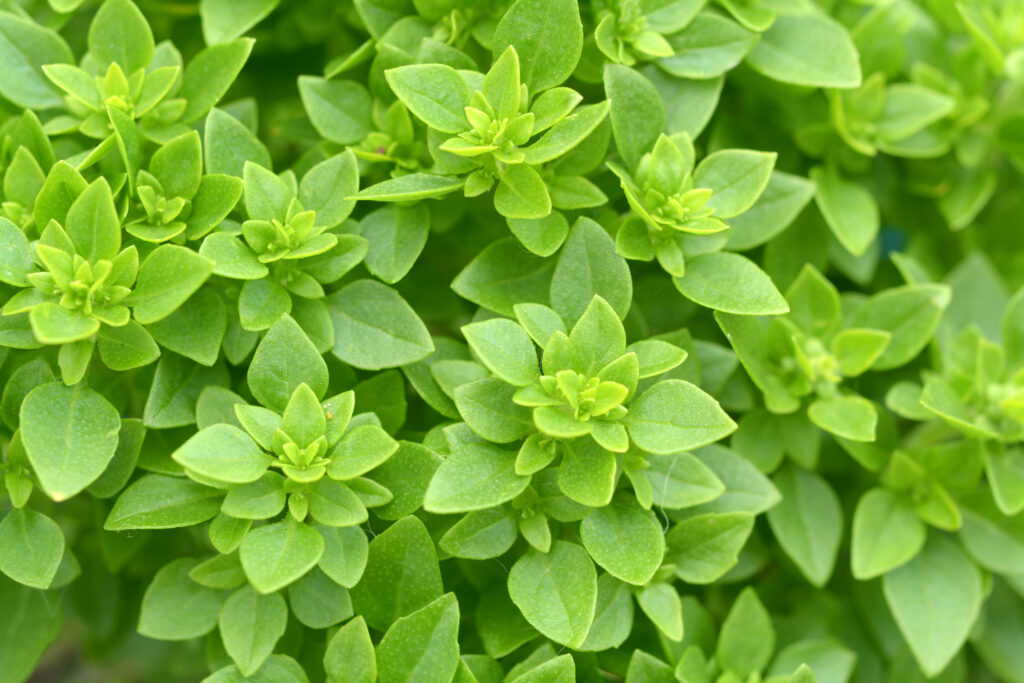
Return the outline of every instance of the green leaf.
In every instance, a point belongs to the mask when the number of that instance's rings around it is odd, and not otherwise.
[[[495,209],[506,218],[517,219],[538,219],[549,215],[552,209],[550,196],[542,178],[533,167],[526,164],[508,165],[500,174],[499,182],[494,198]]]
[[[835,356],[842,374],[849,377],[856,376],[868,370],[881,355],[891,340],[891,334],[887,332],[878,330],[852,328],[840,332],[833,339],[830,345],[832,354]]]
[[[244,676],[250,676],[258,670],[274,650],[277,641],[283,635],[287,623],[288,611],[284,598],[280,594],[261,595],[250,586],[245,586],[233,593],[225,602],[218,618],[219,629],[225,650]]]
[[[115,454],[121,422],[118,412],[105,398],[83,384],[67,387],[62,383],[54,382],[39,386],[31,391],[22,402],[20,413],[21,437],[30,462],[42,489],[54,500],[61,501],[75,495],[99,477]]]
[[[471,512],[453,525],[439,540],[439,546],[450,555],[461,558],[482,560],[500,556],[510,548],[518,536],[518,528],[515,517],[506,506],[502,506]]]
[[[240,179],[230,175],[216,174],[207,174],[201,178],[198,189],[192,200],[192,209],[189,215],[187,235],[189,239],[199,239],[219,225],[236,206],[243,193],[244,184]]]
[[[709,513],[687,518],[676,525],[667,533],[666,542],[668,547],[666,558],[675,565],[675,574],[685,582],[693,584],[707,584],[716,581],[737,564],[738,557],[753,529],[754,516],[745,512]]]
[[[372,100],[364,85],[353,81],[337,80],[329,80],[311,76],[300,76],[298,80],[299,92],[306,110],[315,129],[327,139],[340,144],[353,144],[363,139],[372,130]]]
[[[20,287],[25,287],[29,285],[27,274],[35,270],[33,263],[28,239],[22,230],[6,219],[0,217],[0,281]]]
[[[814,183],[804,178],[777,170],[773,170],[765,187],[757,201],[745,212],[729,221],[730,231],[726,247],[732,250],[741,251],[755,247],[768,241],[787,228],[793,222],[815,194],[816,189]]]
[[[530,478],[518,475],[515,471],[516,454],[488,444],[464,444],[452,453],[438,468],[426,492],[423,505],[430,512],[445,514],[490,508],[511,500],[520,494],[530,482]]]
[[[753,206],[767,186],[777,155],[773,153],[738,149],[729,149],[712,153],[703,159],[694,171],[693,180],[695,187],[711,189],[713,194],[704,206],[714,210],[714,217],[725,219],[742,214]]]
[[[810,170],[810,177],[817,187],[815,198],[818,207],[833,233],[847,251],[856,256],[863,255],[876,237],[880,228],[879,208],[873,196],[858,183],[844,179],[833,166],[816,166]]]
[[[515,562],[509,574],[508,587],[510,597],[533,627],[555,642],[574,648],[580,646],[586,637],[594,618],[597,594],[597,577],[593,564],[583,548],[573,543],[558,540],[553,542],[549,553],[543,553],[531,548]]]
[[[358,583],[365,569],[368,555],[368,543],[365,532],[359,527],[329,527],[322,524],[313,524],[324,540],[325,548],[317,566],[337,584],[350,589]]]
[[[602,226],[588,218],[582,217],[575,222],[559,256],[552,279],[550,295],[552,306],[566,322],[572,323],[579,319],[596,294],[610,304],[620,318],[624,318],[629,310],[632,299],[633,289],[629,268],[624,259],[616,253],[614,242]]]
[[[825,585],[832,573],[842,533],[842,514],[838,498],[827,482],[817,475],[790,464],[775,475],[774,482],[782,496],[781,502],[768,511],[767,516],[772,530],[783,549],[812,584],[819,587]]]
[[[231,488],[223,501],[221,511],[226,514],[238,519],[266,519],[273,518],[284,509],[287,495],[284,489],[284,479],[279,475],[273,472],[266,472],[258,480]]]
[[[387,82],[398,97],[412,113],[429,126],[444,133],[456,134],[470,128],[463,109],[470,103],[470,93],[466,83],[454,68],[441,64],[416,64],[403,66],[385,71]]]
[[[216,385],[225,386],[228,382],[226,371],[222,364],[216,364],[210,369],[170,352],[164,352],[160,358],[143,413],[143,419],[146,427],[157,428],[177,427],[196,423],[196,403],[203,388],[208,385]]]
[[[774,80],[797,85],[828,88],[856,88],[862,81],[858,54],[848,31],[840,23],[820,13],[780,15],[762,35],[760,40],[745,60],[754,70]]]
[[[768,663],[774,651],[775,633],[770,616],[752,587],[746,587],[740,593],[722,624],[717,641],[716,657],[720,667],[733,673],[742,680],[763,669]]]
[[[5,11],[0,17],[0,69],[7,75],[0,83],[0,94],[15,104],[28,109],[42,109],[62,106],[62,101],[59,92],[45,75],[42,66],[49,64],[69,64],[74,62],[74,58],[66,42],[54,31],[39,25],[30,20]],[[36,224],[45,226],[46,222]]]
[[[678,453],[672,455],[647,459],[646,468],[639,471],[638,476],[642,476],[650,486],[653,503],[668,509],[679,509],[701,504],[718,498],[726,488],[712,471],[698,459],[689,453]]]
[[[608,100],[598,104],[581,107],[573,114],[560,120],[549,129],[534,143],[525,149],[525,163],[532,165],[539,165],[561,157],[581,143],[603,122],[610,108]],[[585,187],[584,193],[601,195],[601,191],[588,184],[583,178],[577,177],[575,185]],[[560,186],[563,192],[567,189],[565,181],[573,176],[561,176],[562,182]],[[602,201],[596,196],[583,202],[589,204],[595,200],[602,205],[607,199]],[[557,181],[557,176],[552,181]]]
[[[272,326],[258,346],[247,374],[247,381],[250,389],[261,404],[278,412],[283,412],[294,391],[302,384],[308,385],[318,397],[323,397],[328,387],[328,372],[326,364],[313,344],[295,321],[290,316],[285,316]]]
[[[416,516],[408,516],[391,525],[370,543],[369,554],[363,579],[350,591],[355,612],[363,617],[371,627],[385,631],[399,618],[410,614],[440,597],[443,591],[440,571],[433,542],[423,523]]]
[[[604,69],[604,85],[606,96],[610,103],[610,118],[615,141],[620,155],[629,169],[634,169],[644,153],[650,150],[665,128],[665,108],[661,96],[649,80],[636,71],[625,66],[614,64],[607,64]]]
[[[341,480],[351,479],[368,472],[387,460],[399,448],[399,444],[380,427],[373,424],[364,424],[349,429],[329,455],[331,462],[328,468],[328,474],[333,478]]]
[[[898,626],[917,662],[926,676],[935,676],[945,668],[964,643],[979,613],[983,599],[981,573],[953,541],[933,533],[920,553],[909,562],[883,576],[883,589],[886,600]]]
[[[191,131],[166,143],[154,153],[149,165],[149,170],[162,186],[166,198],[180,197],[190,199],[194,197],[200,186],[202,175],[202,153],[200,137],[196,131]]]
[[[335,329],[335,344],[332,352],[337,358],[358,368],[375,370],[405,365],[422,359],[433,353],[434,347],[426,327],[408,303],[394,290],[372,280],[360,280],[347,285],[326,299]]]
[[[725,437],[736,429],[736,425],[713,398],[691,383],[681,380],[666,380],[656,384],[642,394],[633,404],[625,421],[633,441],[639,448],[654,454],[667,455],[700,447]]]
[[[724,17],[707,12],[701,12],[683,30],[670,36],[668,41],[675,55],[658,60],[658,66],[679,79],[708,79],[722,74],[735,67],[757,43],[758,35]]]
[[[911,560],[924,546],[926,535],[926,526],[918,517],[910,502],[886,489],[873,488],[863,494],[857,504],[853,518],[851,553],[851,566],[854,577],[859,580],[867,580],[887,573]]]
[[[269,465],[271,460],[247,434],[233,425],[221,423],[210,426],[198,432],[171,454],[174,461],[203,478],[209,478],[219,482],[242,484],[255,481],[261,477]]]
[[[223,591],[207,588],[189,578],[189,574],[200,562],[199,558],[183,557],[167,563],[157,572],[142,598],[142,608],[139,618],[138,630],[141,635],[159,640],[190,640],[209,633],[217,624],[217,619],[224,597]]]
[[[102,259],[110,260],[114,258],[120,249],[121,241],[121,227],[109,185],[105,179],[100,178],[88,186],[69,208],[65,224],[66,232],[74,244],[76,252],[81,256],[92,263]]]
[[[951,298],[951,291],[946,285],[932,284],[912,284],[885,290],[873,296],[857,309],[850,322],[851,327],[870,328],[890,332],[892,337],[888,346],[872,367],[876,370],[887,370],[901,366],[913,359],[924,347],[932,337]]]
[[[695,256],[687,259],[685,276],[672,278],[676,288],[686,297],[699,304],[718,311],[740,315],[771,315],[789,312],[788,305],[767,274],[753,262],[742,256],[729,252],[713,252]]]
[[[271,159],[269,151],[247,127],[232,115],[215,108],[210,111],[206,119],[204,136],[205,164],[208,173],[221,174],[242,178],[245,164],[251,162],[266,168],[271,168]]]
[[[239,548],[239,556],[247,578],[253,587],[262,594],[272,593],[294,582],[315,566],[324,552],[325,544],[321,535],[310,526],[296,521],[290,515],[285,520],[252,530],[245,536]]]
[[[180,94],[187,102],[185,109],[181,115],[181,120],[188,124],[202,117],[223,97],[235,80],[248,58],[254,43],[254,39],[244,38],[218,45],[212,45],[199,52],[184,69]]]
[[[39,589],[47,589],[53,581],[65,551],[64,536],[59,526],[51,518],[28,507],[11,509],[0,523],[0,572],[21,584]]]
[[[538,378],[540,373],[536,350],[533,342],[523,329],[512,320],[496,318],[463,326],[461,330],[473,351],[488,368],[501,379],[516,386],[526,386]]]
[[[294,189],[279,176],[272,171],[254,162],[247,161],[243,168],[244,192],[244,200],[247,213],[251,219],[268,221],[272,220],[285,221],[289,205],[294,196]]]
[[[452,289],[465,299],[506,316],[514,316],[513,306],[520,303],[548,303],[553,263],[529,253],[513,239],[505,239],[494,242],[478,254],[456,277],[452,283]]]
[[[369,246],[365,259],[366,268],[374,275],[388,284],[392,284],[404,278],[410,271],[426,245],[430,229],[430,213],[423,204],[410,207],[402,206],[387,206],[372,212],[363,217],[360,222],[362,236],[368,241]]]
[[[531,93],[537,93],[562,83],[572,74],[580,58],[583,45],[583,29],[577,0],[517,0],[504,14],[496,27],[491,43],[493,55],[497,57],[510,46],[514,47],[518,55],[522,80]]]
[[[134,482],[121,493],[107,517],[103,527],[107,531],[119,531],[133,529],[160,529],[193,526],[212,519],[219,511],[223,492],[188,479],[157,474],[148,474]]]
[[[131,0],[105,0],[93,19],[88,32],[88,44],[90,54],[104,71],[109,64],[116,62],[127,75],[139,69],[149,67],[154,55],[154,39],[148,23],[142,13]]]
[[[201,289],[181,306],[167,317],[148,327],[149,331],[161,346],[206,366],[212,366],[218,358],[221,346],[227,327],[227,310],[221,298],[210,289]]]
[[[661,564],[665,550],[665,540],[660,523],[652,511],[641,508],[632,495],[622,495],[615,498],[611,504],[597,509],[585,518],[580,525],[580,535],[584,547],[597,564],[617,578],[634,585],[643,585],[649,582]]]
[[[442,196],[463,188],[466,180],[456,177],[434,175],[423,173],[413,173],[383,181],[360,190],[355,196],[357,200],[410,202],[418,200]]]
[[[808,408],[808,416],[814,424],[831,433],[851,441],[870,442],[875,440],[875,431],[878,417],[873,404],[862,397],[853,395],[815,400]]]
[[[133,307],[135,320],[143,324],[150,324],[166,318],[187,300],[207,279],[213,272],[214,265],[212,261],[185,247],[163,244],[152,251],[141,264],[136,287],[126,302]]]
[[[384,683],[402,683],[415,680],[451,680],[459,663],[459,649],[458,636],[460,616],[459,606],[453,593],[448,593],[408,615],[399,618],[391,625],[376,649],[378,680]]]
[[[279,4],[280,0],[201,0],[199,10],[202,21],[202,29],[205,42],[209,45],[213,45],[230,41],[242,35],[269,15]]]
[[[362,616],[357,616],[337,631],[329,640],[324,657],[324,667],[330,680],[346,680],[352,683],[375,683],[377,679],[377,668],[375,652],[366,624]]]

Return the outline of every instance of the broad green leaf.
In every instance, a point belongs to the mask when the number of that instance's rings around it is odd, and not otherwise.
[[[712,501],[720,496],[726,488],[712,471],[698,459],[689,453],[679,453],[671,455],[655,457],[647,459],[647,466],[638,473],[646,479],[651,489],[653,503],[668,509],[678,509]]]
[[[635,168],[642,155],[650,150],[665,127],[665,107],[661,97],[651,82],[638,72],[625,66],[609,63],[604,70],[604,84],[606,96],[610,103],[610,117],[612,129],[619,153],[629,169]]]
[[[816,185],[815,201],[834,235],[849,252],[856,256],[864,254],[877,235],[880,228],[879,208],[873,196],[860,184],[843,178],[833,166],[816,166],[810,170],[810,178]]]
[[[164,319],[150,325],[147,329],[161,346],[206,366],[212,366],[218,359],[222,343],[227,327],[227,311],[223,300],[211,289],[200,289],[181,306]]]
[[[578,320],[595,295],[599,295],[609,303],[621,319],[629,312],[633,289],[629,268],[624,259],[615,252],[614,242],[602,226],[582,216],[573,226],[559,256],[551,282],[551,305],[568,324]]]
[[[495,241],[482,251],[456,276],[451,286],[456,293],[473,303],[507,316],[514,316],[514,305],[522,303],[548,303],[551,278],[554,263],[529,253],[514,238]]]
[[[713,190],[712,194],[705,206],[714,210],[713,217],[725,219],[742,214],[753,206],[767,186],[777,155],[773,153],[738,149],[729,149],[712,153],[703,159],[694,170],[693,181],[695,186]]]
[[[362,616],[357,616],[339,629],[329,640],[324,657],[324,666],[330,681],[345,680],[354,683],[375,683],[377,679],[377,669],[375,651],[365,622]]]
[[[425,509],[435,513],[453,513],[490,508],[513,499],[523,491],[531,480],[515,473],[516,454],[488,444],[474,444],[466,444],[452,453],[438,468],[426,492],[423,505]]]
[[[909,562],[885,575],[883,579],[884,594],[893,616],[910,649],[925,675],[934,677],[943,670],[963,645],[979,613],[983,597],[982,578],[980,572],[960,548],[952,540],[933,534],[920,553]]]
[[[59,92],[45,75],[42,66],[49,64],[71,64],[74,58],[66,42],[54,31],[39,25],[29,19],[5,11],[0,17],[0,68],[7,75],[0,83],[0,94],[17,105],[30,109],[40,109],[57,107],[63,104]]]
[[[532,548],[518,559],[509,573],[508,582],[509,595],[528,621],[545,636],[558,643],[574,648],[583,644],[594,618],[597,593],[597,580],[595,568],[585,550],[577,544],[559,540],[553,542],[549,553],[542,553]]]
[[[290,316],[285,316],[272,326],[258,346],[247,374],[248,385],[253,394],[261,404],[278,412],[283,412],[294,391],[302,384],[308,385],[319,398],[326,393],[328,382],[328,372],[326,364],[313,344],[295,321]]]
[[[187,100],[187,104],[181,116],[182,121],[188,123],[194,122],[204,115],[223,97],[237,77],[248,58],[255,41],[249,37],[218,45],[212,45],[199,52],[188,64],[183,72],[180,96]]]
[[[350,589],[358,583],[365,569],[368,555],[368,541],[362,527],[329,527],[322,524],[313,524],[324,539],[325,548],[317,566],[337,584]]]
[[[245,432],[233,425],[221,423],[210,426],[196,433],[171,455],[174,461],[201,477],[232,484],[242,484],[258,480],[267,469],[271,460]]]
[[[675,574],[684,581],[691,584],[706,584],[714,582],[736,565],[739,554],[753,529],[754,516],[745,512],[709,513],[687,518],[673,527],[668,533],[666,539],[667,548],[666,559],[675,564]]]
[[[158,529],[193,526],[214,518],[219,511],[223,492],[188,479],[157,474],[147,474],[127,487],[117,500],[104,523],[104,529],[111,531],[134,529]]]
[[[874,441],[878,417],[874,405],[862,397],[854,395],[815,400],[808,408],[808,416],[815,425],[835,435],[852,441],[865,442]]]
[[[729,252],[714,252],[695,256],[686,260],[685,276],[673,278],[673,283],[682,294],[696,303],[715,310],[738,315],[769,315],[786,313],[790,308],[768,275],[752,261],[740,255]]]
[[[781,502],[768,511],[767,516],[774,535],[783,549],[812,584],[819,587],[827,582],[832,573],[842,533],[842,513],[838,498],[827,482],[819,476],[789,464],[774,477],[774,482],[782,496]]]
[[[65,551],[65,539],[60,527],[51,518],[28,507],[11,509],[0,523],[0,572],[21,584],[39,589],[47,589],[53,581]]]
[[[298,81],[299,92],[306,110],[314,127],[324,137],[339,144],[354,144],[363,139],[371,130],[372,99],[364,86],[354,81],[338,80],[328,80],[311,76],[299,76]]]
[[[0,218],[0,281],[16,286],[23,287],[30,285],[26,275],[35,270],[33,265],[29,242],[24,232],[8,220]]]
[[[271,160],[270,153],[259,139],[241,122],[229,113],[215,108],[210,111],[206,119],[204,131],[204,157],[206,172],[220,174],[242,178],[245,164],[249,162],[256,163],[265,168],[271,168]]]
[[[681,380],[666,380],[656,384],[642,394],[632,405],[626,423],[633,441],[639,448],[654,454],[667,455],[700,447],[725,437],[736,429],[736,425],[713,398],[691,383]]]
[[[111,260],[117,255],[121,244],[121,227],[109,185],[105,179],[100,178],[88,186],[69,208],[65,225],[66,232],[74,244],[76,253],[92,263],[102,259]]]
[[[582,52],[584,34],[577,0],[517,0],[504,14],[496,27],[491,46],[495,58],[503,53],[508,46],[513,46],[518,54],[522,81],[528,88],[530,93],[539,93],[563,82],[573,73]]]
[[[363,617],[371,627],[385,631],[399,618],[410,614],[440,597],[443,592],[440,572],[434,544],[424,524],[416,516],[407,516],[390,526],[369,544],[369,554],[363,579],[350,591],[355,612]]]
[[[857,309],[850,322],[850,326],[877,329],[893,334],[889,344],[872,367],[877,370],[893,369],[906,363],[915,357],[929,341],[951,299],[951,290],[944,285],[932,284],[912,284],[885,290],[873,296]]]
[[[662,561],[665,550],[665,541],[660,523],[652,511],[641,508],[632,495],[623,495],[618,497],[609,505],[599,508],[585,518],[580,526],[580,535],[584,547],[597,564],[617,578],[634,585],[643,585],[650,581]]]
[[[367,214],[360,220],[361,234],[370,243],[365,259],[366,268],[374,275],[388,284],[392,284],[404,278],[412,268],[426,245],[430,229],[430,213],[423,204],[411,207],[399,206],[387,206]]]
[[[137,70],[149,66],[154,54],[154,42],[152,33],[148,23],[142,13],[131,0],[105,0],[100,9],[92,20],[88,34],[88,44],[90,54],[104,71],[109,64],[116,62],[127,75]]]
[[[451,680],[459,663],[459,649],[458,636],[460,617],[459,606],[453,593],[447,593],[414,612],[398,619],[391,625],[378,645],[376,651],[378,679],[382,683],[401,683],[418,680]]]
[[[673,55],[658,60],[658,66],[679,79],[707,79],[720,75],[735,67],[754,46],[759,36],[728,19],[712,13],[701,13],[683,30],[672,35],[668,41],[674,51]]]
[[[550,214],[552,208],[550,195],[542,177],[532,166],[525,164],[508,165],[501,173],[494,198],[494,205],[499,214],[510,219],[540,219]]]
[[[753,248],[768,241],[791,225],[815,194],[815,184],[808,179],[777,170],[773,170],[763,191],[755,203],[746,212],[728,221],[731,229],[726,247],[733,250],[744,250]]]
[[[226,651],[244,676],[250,676],[258,670],[274,650],[277,641],[283,634],[287,623],[288,609],[281,594],[260,595],[252,586],[244,586],[227,598],[220,613],[218,621],[221,638]]]
[[[538,358],[533,342],[523,329],[513,321],[500,318],[464,325],[461,330],[472,350],[489,369],[502,380],[517,386],[525,386],[533,382],[540,374]]]
[[[775,633],[770,615],[767,611],[752,587],[746,587],[739,594],[722,624],[717,641],[716,656],[719,666],[726,670],[731,671],[742,680],[762,670],[767,664],[774,651]]]
[[[281,0],[201,0],[199,9],[204,39],[208,45],[220,44],[238,38],[269,15],[277,6]]]
[[[83,384],[67,387],[63,383],[53,382],[36,387],[25,397],[20,410],[20,435],[30,462],[42,489],[54,500],[62,501],[75,495],[99,477],[115,454],[121,422],[118,412],[105,398]]]
[[[518,536],[518,529],[515,517],[505,505],[468,513],[446,531],[438,543],[442,550],[455,557],[481,560],[497,557],[505,553],[512,545]]]
[[[294,582],[315,566],[324,552],[325,544],[321,535],[311,527],[289,517],[282,521],[252,530],[245,536],[239,548],[239,554],[243,569],[251,585],[262,594],[272,593]]]
[[[429,126],[444,133],[456,134],[470,128],[463,109],[470,103],[470,92],[465,82],[456,70],[444,64],[414,64],[387,70],[385,74],[388,83],[397,96],[409,109],[416,116]]]
[[[139,633],[147,637],[162,640],[189,640],[209,633],[217,625],[218,615],[225,597],[222,591],[205,587],[193,581],[188,574],[201,563],[198,558],[181,558],[170,561],[158,571],[143,595],[138,626]]]
[[[394,290],[372,280],[360,280],[347,285],[325,300],[329,308],[336,335],[333,354],[343,361],[361,369],[380,369],[400,366],[420,360],[433,353],[434,346],[424,324],[409,304]]]
[[[133,307],[135,320],[143,324],[150,324],[165,318],[186,301],[207,279],[213,272],[214,262],[185,247],[164,244],[158,247],[147,256],[140,266],[138,280],[134,290],[126,302]]]
[[[61,611],[53,609],[47,592],[24,586],[0,576],[0,603],[5,606],[4,638],[0,642],[0,659],[4,664],[3,673],[7,680],[14,681],[28,680],[36,669],[40,659],[48,648],[57,638],[61,631],[63,616]]]
[[[926,528],[909,501],[885,489],[873,488],[866,492],[858,502],[853,518],[851,553],[851,566],[854,577],[859,580],[867,580],[886,573],[904,564],[915,556],[925,544]]]
[[[771,79],[797,85],[828,88],[853,88],[861,85],[861,71],[857,51],[846,28],[830,17],[815,12],[806,14],[785,15],[777,17],[746,58],[747,63],[755,70]]]

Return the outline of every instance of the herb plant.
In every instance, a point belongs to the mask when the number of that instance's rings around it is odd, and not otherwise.
[[[1024,5],[1014,0],[292,0],[0,0],[0,683],[31,680],[498,683],[585,681],[712,683],[1024,682],[1024,242],[1015,227],[1024,208]]]

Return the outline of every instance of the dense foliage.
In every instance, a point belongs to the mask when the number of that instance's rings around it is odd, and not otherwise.
[[[478,683],[624,680],[628,683],[1024,681],[1024,149],[1024,2],[998,0],[0,0],[0,681],[45,680]]]

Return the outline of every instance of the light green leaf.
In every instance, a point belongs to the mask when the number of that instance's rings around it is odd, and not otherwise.
[[[925,544],[926,528],[909,501],[885,489],[872,488],[861,496],[854,513],[852,530],[851,563],[853,576],[859,580],[867,580],[886,573],[904,564],[915,556]]]
[[[39,589],[47,589],[53,581],[65,551],[64,535],[59,526],[51,518],[28,507],[11,509],[0,523],[0,572],[21,584]]]
[[[426,327],[408,303],[394,290],[372,280],[360,280],[347,285],[325,300],[329,308],[336,335],[333,354],[343,361],[361,369],[380,369],[405,365],[422,359],[433,353],[434,347]]]
[[[846,28],[830,17],[815,12],[806,14],[783,15],[776,18],[747,57],[747,63],[756,71],[774,80],[797,85],[828,88],[853,88],[861,85],[861,72],[858,53]]]
[[[521,78],[531,93],[537,93],[562,83],[572,74],[580,58],[583,45],[583,29],[577,0],[517,0],[504,14],[496,27],[491,44],[493,54],[496,58],[511,45],[515,48],[519,58]]]
[[[771,315],[789,312],[788,305],[768,275],[752,261],[740,255],[729,252],[710,252],[687,259],[685,276],[672,278],[676,288],[686,297],[699,304],[718,311],[740,315]]]
[[[739,554],[753,529],[754,516],[745,512],[709,513],[690,517],[675,525],[667,534],[666,541],[668,547],[666,559],[675,564],[675,574],[685,582],[693,584],[706,584],[714,582],[736,565]]]
[[[582,644],[594,619],[597,593],[597,580],[595,568],[585,550],[574,543],[559,540],[553,542],[550,552],[542,553],[532,548],[517,560],[509,573],[508,582],[509,595],[528,621],[545,636],[558,643],[574,648]]]
[[[654,454],[667,455],[700,447],[725,437],[736,429],[736,425],[713,398],[691,383],[681,380],[666,380],[656,384],[642,394],[633,404],[625,421],[633,441],[640,448]]]
[[[294,582],[316,565],[324,551],[325,544],[321,535],[310,526],[296,521],[290,515],[285,520],[251,530],[244,538],[239,548],[239,556],[246,575],[253,587],[262,594],[272,593]]]
[[[768,521],[780,545],[812,584],[819,587],[827,582],[832,573],[842,533],[842,513],[838,497],[826,481],[819,476],[790,464],[775,475],[774,482],[782,496],[781,502],[768,511]]]
[[[611,504],[597,509],[585,518],[580,525],[580,534],[583,545],[597,564],[617,578],[634,585],[643,585],[650,581],[662,561],[665,550],[665,540],[660,523],[652,511],[641,508],[633,496],[627,494],[616,497]]]

